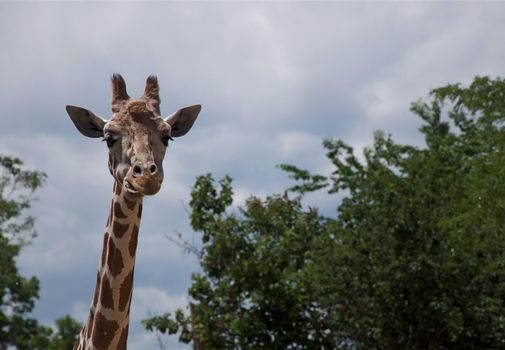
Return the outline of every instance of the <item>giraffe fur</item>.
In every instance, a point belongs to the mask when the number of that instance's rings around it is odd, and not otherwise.
[[[85,136],[93,138],[102,137],[109,149],[108,168],[114,180],[114,184],[111,206],[105,229],[102,251],[99,263],[94,294],[91,303],[88,318],[79,334],[73,350],[125,350],[127,346],[130,310],[132,300],[135,260],[144,196],[159,193],[163,179],[163,161],[169,140],[185,135],[192,127],[201,109],[200,104],[182,108],[166,118],[161,117],[159,107],[160,103],[158,82],[155,76],[148,76],[144,93],[139,99],[133,99],[128,95],[125,82],[121,75],[115,73],[112,77],[112,117],[107,120],[82,107],[67,105],[66,110],[77,129]]]

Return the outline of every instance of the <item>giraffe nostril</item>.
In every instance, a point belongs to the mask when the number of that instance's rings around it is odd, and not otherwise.
[[[156,173],[157,169],[156,165],[154,164],[152,164],[149,169],[151,173],[152,174]]]
[[[140,166],[136,165],[135,165],[133,169],[133,176],[136,177],[141,175],[142,174],[142,170]]]

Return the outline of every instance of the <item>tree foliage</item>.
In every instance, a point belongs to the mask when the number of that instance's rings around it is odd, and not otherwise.
[[[34,229],[34,218],[26,213],[34,199],[34,193],[45,183],[46,175],[42,172],[25,169],[21,160],[7,156],[0,156],[0,349],[11,347],[22,350],[46,349],[72,349],[64,345],[66,341],[77,333],[71,334],[75,328],[75,321],[68,317],[57,321],[58,330],[54,335],[51,328],[41,325],[37,320],[28,316],[35,306],[39,290],[39,282],[36,277],[26,278],[21,276],[16,265],[16,259],[24,245],[29,244],[36,233]]]
[[[46,177],[44,173],[24,169],[22,163],[19,159],[3,156],[0,160],[0,278],[0,349],[11,345],[19,349],[35,349],[44,343],[50,333],[49,329],[41,326],[37,321],[27,316],[32,310],[38,296],[39,282],[35,277],[27,278],[20,275],[16,265],[15,259],[19,254],[23,245],[28,243],[35,234],[33,227],[34,221],[33,217],[24,214],[30,207],[33,197],[33,193],[43,184]]]
[[[57,328],[55,333],[50,336],[48,344],[46,348],[48,350],[72,350],[76,341],[77,336],[80,331],[83,325],[81,324],[71,317],[67,315],[56,320],[56,326]]]
[[[505,349],[505,81],[478,76],[469,86],[454,84],[432,90],[428,102],[418,101],[412,104],[411,111],[422,119],[421,131],[425,141],[425,147],[399,144],[383,132],[376,132],[372,146],[365,149],[361,162],[350,146],[340,140],[329,139],[324,141],[327,156],[335,169],[330,175],[315,175],[291,165],[280,166],[299,182],[290,189],[299,196],[275,195],[262,199],[251,197],[239,211],[231,209],[232,187],[229,179],[222,180],[218,187],[210,175],[197,178],[192,194],[191,219],[194,230],[203,233],[201,273],[194,274],[189,293],[192,299],[192,314],[172,319],[172,334],[182,329],[208,349]],[[332,193],[345,193],[334,218],[323,217],[313,208],[305,209],[301,204],[301,194],[326,187]],[[187,342],[192,337],[186,336],[180,339]]]

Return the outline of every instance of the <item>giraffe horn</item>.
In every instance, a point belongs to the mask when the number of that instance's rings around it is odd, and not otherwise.
[[[123,78],[120,74],[116,73],[114,73],[111,79],[112,85],[112,105],[115,105],[121,102],[129,99],[129,97],[127,93],[125,80]]]
[[[147,78],[146,83],[146,85],[144,95],[148,100],[152,108],[160,115],[160,111],[159,104],[160,106],[159,87],[157,78],[155,75],[151,75]]]
[[[155,75],[151,75],[147,78],[146,83],[146,85],[144,95],[145,96],[156,101],[160,102],[159,93],[159,89],[157,77]]]

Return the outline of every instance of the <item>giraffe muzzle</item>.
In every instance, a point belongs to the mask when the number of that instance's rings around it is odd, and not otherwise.
[[[132,195],[141,195],[139,196],[148,195],[152,195],[156,194],[160,190],[162,182],[162,177],[158,175],[154,176],[147,176],[133,177],[129,176],[125,178],[123,182],[123,186],[126,191]]]

